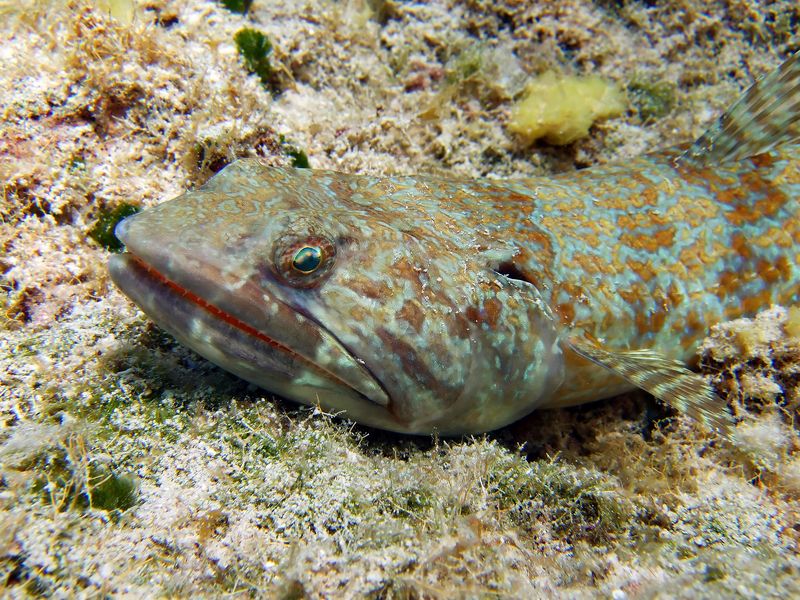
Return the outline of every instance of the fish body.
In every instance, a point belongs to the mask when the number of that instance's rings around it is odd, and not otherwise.
[[[800,289],[800,152],[798,137],[800,61],[797,55],[749,91],[687,151],[650,154],[628,161],[550,177],[503,181],[443,179],[425,176],[383,177],[269,167],[252,158],[234,162],[196,190],[122,221],[116,232],[129,251],[110,260],[111,278],[154,320],[200,354],[248,380],[290,399],[323,407],[372,426],[409,433],[456,433],[489,431],[511,422],[536,409],[572,405],[614,395],[637,386],[713,425],[725,425],[724,409],[702,378],[686,370],[710,323],[750,314],[773,303],[796,303]]]

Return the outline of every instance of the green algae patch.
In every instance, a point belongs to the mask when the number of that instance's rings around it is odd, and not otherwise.
[[[108,209],[101,211],[99,216],[93,227],[88,232],[89,237],[110,252],[122,252],[124,245],[116,236],[114,232],[117,224],[125,218],[134,214],[140,211],[138,207],[126,203],[122,203],[109,210]]]
[[[272,44],[265,34],[252,28],[245,28],[238,31],[234,37],[234,41],[248,71],[258,76],[264,86],[275,91],[275,74],[269,58],[272,51]]]
[[[101,510],[117,516],[137,503],[137,481],[133,475],[120,472],[108,464],[104,464],[106,455],[93,430],[84,423],[68,419],[64,423],[29,425],[22,434],[11,436],[0,448],[0,458],[3,462],[5,476],[12,479],[30,480],[30,490],[58,512],[71,511]]]
[[[90,482],[88,497],[92,508],[108,511],[123,511],[133,507],[137,498],[137,488],[136,479],[128,474],[118,474],[111,472],[104,473],[96,472]]]
[[[253,3],[253,0],[220,0],[221,4],[230,11],[236,13],[246,15]]]
[[[309,160],[305,152],[302,150],[294,148],[289,148],[286,152],[288,156],[292,159],[291,162],[292,166],[296,168],[310,168]]]
[[[291,166],[298,168],[310,168],[310,163],[307,154],[295,144],[291,141],[286,139],[285,135],[279,135],[279,143],[282,150],[291,160]]]
[[[597,76],[565,76],[549,71],[528,83],[523,98],[513,106],[508,128],[528,144],[540,139],[555,145],[565,145],[587,136],[590,128],[596,121],[622,114],[626,107],[624,94],[616,84]]]
[[[498,456],[499,463],[494,465],[489,474],[487,488],[497,503],[499,509],[507,514],[513,525],[522,529],[527,529],[544,519],[550,523],[555,533],[570,542],[584,541],[593,544],[606,543],[627,531],[635,513],[634,505],[600,473],[574,467],[562,461],[554,460],[540,460],[530,464],[522,455],[504,454]]]
[[[669,82],[661,80],[634,77],[627,86],[628,99],[639,114],[643,122],[664,117],[675,107],[675,86]]]
[[[480,47],[472,46],[453,56],[447,63],[445,74],[445,79],[448,84],[453,85],[459,84],[473,76],[480,73],[483,66],[483,56]]]

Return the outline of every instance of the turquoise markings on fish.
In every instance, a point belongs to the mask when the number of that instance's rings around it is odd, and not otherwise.
[[[125,220],[116,229],[128,252],[110,259],[111,277],[148,315],[180,341],[229,371],[289,399],[320,406],[369,425],[401,432],[458,434],[496,429],[537,409],[592,401],[638,387],[713,427],[726,428],[732,418],[703,378],[687,369],[701,340],[712,323],[749,314],[773,303],[795,303],[800,293],[800,147],[800,56],[793,56],[774,73],[755,85],[685,153],[664,151],[625,162],[552,177],[503,181],[451,180],[428,177],[380,177],[266,167],[255,159],[234,162],[198,189]]]

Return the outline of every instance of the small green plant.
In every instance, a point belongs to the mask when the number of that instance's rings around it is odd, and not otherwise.
[[[291,148],[286,151],[286,154],[292,158],[292,166],[298,168],[310,168],[309,160],[305,152],[302,150],[294,148]]]
[[[272,45],[266,35],[259,31],[251,28],[243,28],[235,34],[234,40],[240,55],[244,58],[246,68],[252,73],[257,75],[265,86],[275,91],[275,74],[270,62],[269,57],[272,51]]]
[[[673,85],[667,81],[645,80],[634,77],[628,85],[627,90],[630,102],[637,110],[642,120],[647,121],[661,118],[669,114],[675,104],[675,90]]]
[[[109,472],[105,473],[96,470],[92,473],[93,477],[89,481],[89,497],[92,508],[108,511],[123,511],[129,509],[136,503],[137,495],[136,482],[133,477],[126,475],[121,475]]]
[[[246,15],[250,8],[253,3],[253,0],[220,0],[221,4],[230,11],[236,13]]]
[[[435,496],[433,491],[424,486],[405,488],[391,491],[386,497],[381,500],[379,504],[382,510],[395,517],[420,521],[422,520],[428,511],[435,506]]]
[[[116,515],[134,506],[137,500],[137,486],[135,476],[116,472],[104,464],[99,464],[92,458],[90,445],[82,434],[69,433],[51,446],[32,449],[30,458],[25,461],[19,461],[18,467],[36,473],[32,489],[59,512],[72,511],[84,511],[90,508],[98,510],[103,510]]]
[[[596,473],[578,469],[554,460],[529,463],[520,455],[501,460],[493,469],[488,480],[488,487],[500,507],[517,526],[525,527],[538,518],[546,518],[556,533],[573,543],[580,540],[596,544],[604,543],[625,531],[633,513],[633,507]]]
[[[472,47],[453,56],[448,62],[446,66],[446,82],[451,85],[455,85],[460,83],[479,73],[483,65],[482,49],[479,47]]]
[[[34,483],[33,489],[40,492],[45,500],[61,511],[66,510],[85,510],[89,507],[110,512],[129,510],[137,501],[136,481],[128,475],[118,475],[92,466],[84,473],[79,472],[75,466],[56,457],[47,464],[48,472]]]
[[[310,165],[308,157],[304,151],[300,149],[294,144],[286,139],[282,134],[279,138],[279,142],[285,154],[292,159],[291,164],[293,167],[300,168],[310,168]]]
[[[122,203],[111,209],[105,209],[101,211],[94,225],[88,232],[89,237],[102,246],[107,250],[111,252],[119,252],[123,249],[124,245],[116,236],[114,232],[116,226],[123,219],[140,211],[139,207],[126,203]]]

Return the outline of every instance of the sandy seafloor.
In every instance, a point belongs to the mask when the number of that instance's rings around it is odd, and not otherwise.
[[[273,397],[215,368],[162,333],[110,283],[105,266],[108,252],[86,236],[102,210],[124,202],[150,207],[197,185],[235,157],[257,154],[273,165],[288,163],[280,135],[308,153],[312,167],[364,173],[507,177],[552,173],[614,160],[692,139],[746,86],[799,48],[800,6],[794,1],[455,2],[257,1],[245,19],[208,0],[139,1],[132,21],[111,19],[89,2],[0,1],[0,303],[0,584],[4,597],[476,597],[800,597],[798,411],[799,313],[778,309],[710,331],[705,362],[740,421],[732,444],[639,394],[560,411],[540,412],[501,432],[463,439],[410,438],[370,431]],[[597,124],[586,138],[568,146],[525,145],[505,128],[511,105],[528,77],[548,69],[571,74],[597,73],[633,90],[635,81],[658,87],[673,102],[655,115],[631,107],[624,115]],[[274,43],[275,97],[244,69],[231,39],[245,25],[264,31]]]

